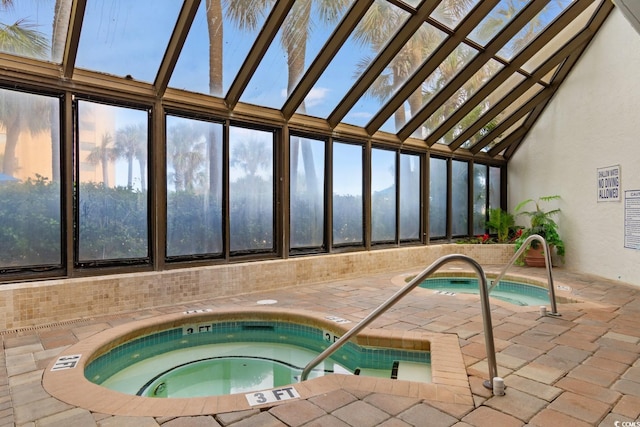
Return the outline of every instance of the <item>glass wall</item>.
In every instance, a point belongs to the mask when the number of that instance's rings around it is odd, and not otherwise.
[[[60,102],[58,98],[0,89],[0,272],[21,267],[51,265],[60,266],[63,260],[61,209],[60,151],[60,136],[58,122],[60,118]]]
[[[333,150],[333,174],[332,181],[333,187],[332,191],[333,205],[332,217],[333,227],[333,245],[362,245],[364,241],[363,218],[363,146],[338,142],[334,142],[332,146]]]
[[[372,148],[371,153],[371,237],[373,243],[388,242],[395,242],[396,238],[396,155],[394,151]]]
[[[229,132],[229,213],[230,235],[230,252],[236,252],[274,251],[274,243],[274,132],[231,126]]]
[[[324,172],[325,166],[325,141],[297,136],[291,136],[290,141],[290,248],[294,249],[311,248],[319,249],[325,247],[324,236],[324,203],[325,195],[324,188],[325,176]]]
[[[185,256],[210,254],[215,256],[223,254],[222,167],[223,129],[222,124],[169,115],[166,118],[166,185],[167,199],[166,254],[168,258]]]
[[[500,205],[501,168],[445,157],[431,157],[428,181],[423,178],[422,153],[402,152],[381,147],[367,148],[361,144],[293,134],[289,138],[290,163],[289,192],[278,193],[279,131],[176,113],[162,113],[164,134],[152,136],[150,124],[154,122],[153,109],[78,98],[70,106],[76,131],[67,136],[73,150],[72,154],[62,141],[64,123],[60,100],[54,97],[0,89],[0,165],[0,192],[3,202],[0,207],[0,270],[5,273],[63,269],[67,253],[74,258],[71,268],[141,265],[152,266],[155,243],[165,262],[177,263],[195,260],[225,262],[236,256],[277,254],[284,245],[276,234],[283,217],[276,200],[286,200],[289,211],[289,248],[292,253],[331,252],[332,248],[357,247],[422,242],[424,209],[428,207],[430,239],[465,238],[471,225],[474,233],[482,234],[488,205]],[[65,224],[62,219],[65,196],[74,213]],[[151,158],[163,159],[161,167],[149,167]],[[34,118],[26,123],[18,119],[18,114]],[[164,144],[159,154],[148,149]],[[425,185],[429,185],[429,199],[423,195]],[[66,175],[74,182],[61,186]],[[159,235],[162,239],[153,243],[151,235]],[[73,248],[65,248],[65,241],[74,242]],[[66,169],[64,158],[74,159]],[[473,220],[469,219],[469,206],[473,207]],[[65,188],[74,190],[66,197]]]
[[[77,104],[76,166],[77,170],[77,203],[76,208],[78,225],[77,230],[77,262],[81,265],[97,265],[109,260],[149,259],[148,180],[148,125],[149,117],[147,111],[79,100]]]

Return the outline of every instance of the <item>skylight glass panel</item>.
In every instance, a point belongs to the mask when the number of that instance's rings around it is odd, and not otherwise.
[[[484,46],[498,34],[503,28],[507,26],[529,2],[528,0],[502,0],[482,21],[469,35],[469,39],[483,46]]]
[[[288,94],[293,90],[344,15],[350,8],[352,2],[346,0],[327,2],[311,2],[311,9],[308,0],[298,0],[293,5],[281,28],[240,99],[242,102],[280,109],[284,103]],[[304,103],[298,111],[304,113]]]
[[[498,102],[502,99],[509,93],[519,84],[525,79],[525,76],[519,73],[514,73],[507,78],[480,103],[486,105],[485,111],[487,110]]]
[[[271,11],[273,2],[260,2],[260,7],[255,7],[254,2],[224,2],[220,17],[216,14],[216,10],[212,8],[207,9],[208,2],[202,1],[197,12],[169,83],[170,87],[222,97],[230,87]]]
[[[425,134],[428,135],[461,107],[490,79],[499,71],[503,68],[502,64],[494,60],[490,60],[478,71],[459,89],[446,101],[440,107],[429,119],[424,125],[425,129]]]
[[[554,20],[566,9],[571,2],[570,0],[550,1],[531,21],[530,21],[499,51],[497,55],[509,61],[532,41]]]
[[[452,52],[439,66],[424,82],[421,88],[420,109],[432,100],[434,96],[438,93],[477,55],[478,51],[465,44],[460,44]],[[396,121],[396,125],[401,127],[405,125],[407,121],[419,111],[408,111],[404,115],[407,120],[403,123]],[[414,137],[422,138],[426,137],[426,129],[420,126],[414,133]]]
[[[519,129],[525,122],[529,115],[529,113],[517,121],[504,132],[502,134],[498,135],[488,144],[479,151],[483,152],[487,152],[491,149],[497,145],[503,140],[509,136],[515,131]]]
[[[132,1],[110,0],[88,0],[87,4],[77,54],[76,67],[152,83],[155,78],[183,3],[171,0],[140,0]]]
[[[470,11],[475,7],[479,0],[459,1],[449,1],[445,0],[440,2],[436,9],[432,12],[431,17],[453,30],[459,25],[463,18],[467,16]]]
[[[502,123],[502,121],[508,118],[544,88],[540,85],[534,85],[506,108],[490,121],[479,131],[466,142],[465,143],[471,146],[478,142],[487,134],[496,127]],[[462,132],[473,123],[469,123],[466,127],[460,126]]]
[[[304,104],[307,113],[313,116],[326,118],[333,110],[356,80],[366,69],[370,63],[385,46],[409,17],[409,14],[384,0],[376,0],[372,5],[352,34],[344,44],[305,99]]]
[[[525,93],[519,96],[516,100],[512,102],[500,113],[499,117],[503,117],[511,115],[513,113],[544,89],[544,86],[539,84],[535,84],[528,89]]]
[[[71,2],[61,2],[57,15],[54,7],[59,1],[53,0],[29,1],[23,0],[19,1],[8,2],[0,2],[0,52],[25,57],[58,63],[62,62],[63,55],[69,21]],[[54,26],[54,16],[57,21]]]
[[[544,46],[528,61],[521,67],[528,72],[532,72],[542,64],[566,43],[581,31],[587,25],[593,14],[598,4],[595,2],[587,8],[575,19],[560,32],[548,43]]]
[[[488,96],[471,110],[471,111],[444,135],[436,142],[447,145],[452,142],[467,129],[483,117],[485,113],[491,109],[495,104],[501,100],[519,84],[525,79],[520,73],[512,75]],[[490,122],[483,128],[485,132],[497,124]]]
[[[359,100],[345,117],[343,121],[347,123],[359,126],[365,126],[377,111],[386,103],[442,42],[447,34],[430,25],[425,23],[420,28],[377,78],[367,92]],[[404,120],[401,116],[405,107],[403,106],[397,114],[402,124]],[[395,129],[394,122],[390,122],[391,128],[382,129],[393,133]],[[406,103],[408,108],[408,99]]]

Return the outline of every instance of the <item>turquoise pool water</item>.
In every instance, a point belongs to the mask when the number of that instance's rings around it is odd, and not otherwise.
[[[190,397],[219,395],[257,391],[296,383],[305,365],[337,338],[330,332],[313,327],[286,322],[260,321],[239,321],[188,325],[141,337],[125,343],[98,357],[85,368],[85,377],[92,382],[120,392],[152,397]],[[390,378],[394,375],[398,377],[398,365],[408,372],[418,372],[430,382],[430,356],[428,352],[366,347],[348,343],[312,371],[308,378],[334,373],[367,375]]]
[[[549,304],[549,295],[547,289],[538,286],[508,281],[501,280],[495,288],[490,293],[490,298],[494,298],[502,300],[518,306],[537,306]],[[439,293],[444,293],[453,294],[457,293],[472,294],[479,294],[479,287],[477,278],[470,278],[440,277],[427,279],[419,286],[422,288],[431,289]]]

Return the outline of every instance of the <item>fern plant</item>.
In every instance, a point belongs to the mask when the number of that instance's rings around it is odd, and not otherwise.
[[[522,229],[522,233],[515,243],[517,251],[528,237],[535,234],[539,235],[547,241],[547,244],[556,248],[556,252],[560,257],[564,257],[565,253],[565,245],[558,232],[558,225],[553,218],[561,212],[559,208],[545,211],[542,207],[542,203],[560,199],[560,195],[553,195],[551,196],[542,196],[537,199],[528,199],[521,202],[515,207],[515,211],[516,215],[523,215],[528,217],[530,222],[530,227]],[[533,248],[538,248],[539,242],[535,241],[530,243]],[[524,210],[524,208],[532,204],[534,205],[534,209],[530,210]]]

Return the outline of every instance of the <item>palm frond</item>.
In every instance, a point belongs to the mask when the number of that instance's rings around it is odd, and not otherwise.
[[[48,40],[42,33],[35,29],[37,25],[29,23],[27,20],[21,19],[10,25],[0,23],[0,51],[10,53],[31,56],[29,57],[44,58],[49,53],[50,47]]]

